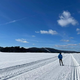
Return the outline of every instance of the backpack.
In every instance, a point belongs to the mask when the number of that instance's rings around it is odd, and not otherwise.
[[[59,59],[62,59],[62,55],[60,53],[58,56]]]

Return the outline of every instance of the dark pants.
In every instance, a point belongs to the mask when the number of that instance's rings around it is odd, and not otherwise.
[[[63,63],[62,59],[59,59],[60,67],[62,65],[63,67]]]

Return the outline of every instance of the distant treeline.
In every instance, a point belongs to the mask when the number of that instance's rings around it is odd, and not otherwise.
[[[26,49],[23,47],[16,46],[14,47],[0,47],[0,51],[3,52],[26,52]]]
[[[27,48],[27,49],[23,47],[18,46],[12,47],[14,46],[10,47],[0,47],[0,51],[3,52],[43,52],[48,53],[46,52],[50,53],[48,52],[53,53],[61,53],[59,52],[63,53],[61,52],[66,53],[80,53],[80,52],[73,51],[69,51],[59,50],[52,48],[35,48],[37,47]]]

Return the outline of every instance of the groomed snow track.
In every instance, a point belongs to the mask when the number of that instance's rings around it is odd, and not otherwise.
[[[56,56],[54,57],[45,59],[36,61],[33,62],[20,65],[12,66],[13,67],[4,68],[0,70],[0,80],[7,80],[8,79],[16,76],[24,73],[32,70],[40,67],[52,62],[58,59],[57,58]]]
[[[79,64],[73,56],[72,57],[72,68],[73,66],[72,71],[72,80],[80,80],[80,76],[79,78],[80,74],[79,71],[80,67]]]
[[[24,64],[14,66],[1,69],[0,70],[0,80],[80,80],[80,76],[79,69],[80,68],[78,63],[75,58],[74,58],[72,54],[68,54],[70,55],[67,55],[63,58],[64,66],[59,66],[59,65],[58,61],[57,56],[49,58],[36,61]]]

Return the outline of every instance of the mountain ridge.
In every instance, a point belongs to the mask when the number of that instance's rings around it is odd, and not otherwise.
[[[61,50],[60,50],[53,48],[46,47],[38,48],[36,47],[26,48],[18,46],[14,46],[16,47],[0,47],[0,51],[3,52],[39,52],[52,53],[80,53],[80,52],[74,51]]]

